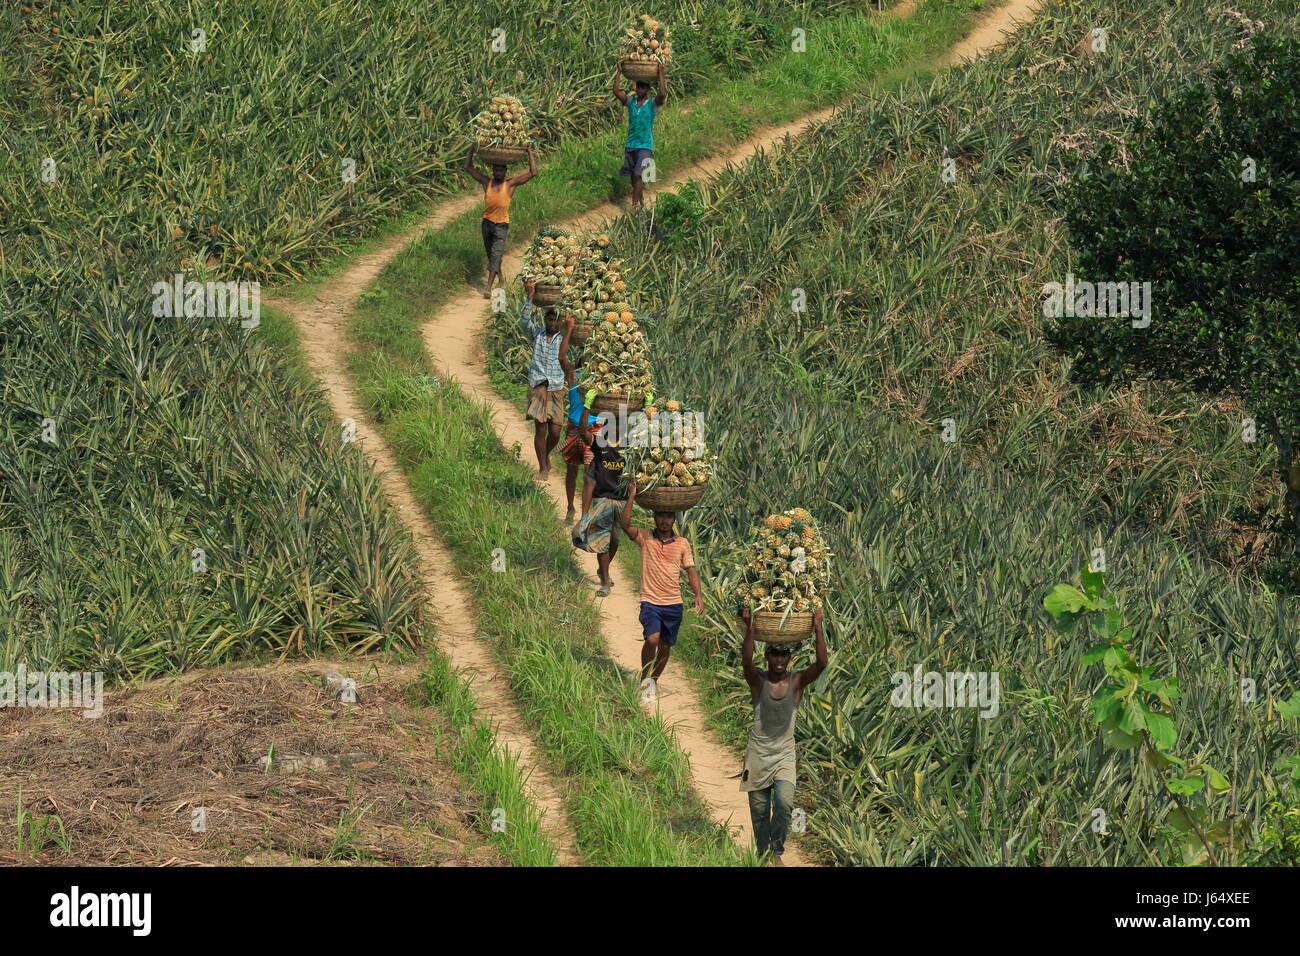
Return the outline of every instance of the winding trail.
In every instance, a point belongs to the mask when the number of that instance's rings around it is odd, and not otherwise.
[[[449,552],[417,504],[390,448],[364,415],[346,370],[346,322],[359,297],[397,253],[429,229],[437,228],[479,204],[481,198],[474,194],[444,202],[415,227],[391,238],[352,262],[342,274],[324,283],[309,302],[269,299],[267,303],[290,314],[297,326],[308,363],[324,387],[336,417],[356,420],[358,441],[383,478],[385,491],[415,538],[431,605],[442,609],[439,643],[458,669],[471,673],[476,702],[528,775],[530,794],[544,814],[542,824],[560,849],[561,864],[578,864],[572,828],[551,778],[515,704],[509,684],[486,643],[476,638],[472,603],[460,585]],[[667,674],[670,693],[662,695],[655,707],[674,731],[676,742],[689,759],[693,785],[718,823],[728,827],[741,847],[753,844],[746,797],[737,788],[741,759],[714,739],[707,729],[698,691],[678,661]],[[518,442],[527,458],[533,445],[530,424],[492,388],[486,376],[482,340],[487,308],[480,292],[470,286],[440,308],[423,327],[423,342],[434,363],[491,411],[494,430],[505,448]],[[691,179],[710,176],[829,119],[839,107],[829,107],[760,133],[728,152],[681,169],[668,180],[646,186],[646,199]],[[611,658],[629,675],[640,667],[639,599],[627,580],[618,578],[613,593],[600,604],[601,629]],[[1041,0],[1010,0],[990,12],[940,60],[954,64],[1000,44],[1016,23],[1031,17]],[[563,223],[568,229],[587,230],[625,211],[623,206],[609,201]],[[555,469],[545,487],[562,521],[566,509],[562,469]],[[522,253],[514,251],[503,260],[503,273],[517,274]],[[908,17],[920,3],[906,0],[885,13]],[[797,847],[788,845],[784,861],[789,865],[806,864]],[[575,551],[575,560],[586,573],[595,565],[591,556]]]
[[[413,537],[418,556],[418,567],[429,607],[437,609],[438,646],[467,681],[482,717],[495,728],[499,743],[514,756],[525,777],[526,793],[542,814],[541,826],[556,847],[559,865],[580,865],[576,838],[556,784],[545,765],[540,747],[527,731],[506,674],[493,658],[489,643],[478,638],[474,607],[454,569],[453,557],[418,504],[390,446],[373,426],[355,395],[345,364],[350,347],[347,337],[347,320],[359,297],[397,253],[427,229],[437,228],[473,207],[478,197],[463,197],[443,203],[411,231],[388,239],[371,252],[355,258],[343,273],[318,288],[310,302],[268,298],[266,303],[289,314],[295,323],[308,364],[323,387],[337,420],[354,419],[358,445],[381,477],[386,496]]]
[[[719,823],[730,827],[743,847],[753,843],[747,799],[739,790],[740,759],[706,730],[706,716],[699,704],[700,694],[679,663],[664,674],[674,692],[658,699],[659,714],[673,727],[677,743],[689,758],[694,786]],[[517,442],[531,461],[532,428],[515,407],[493,389],[486,375],[482,339],[487,314],[481,293],[467,286],[466,291],[440,308],[423,327],[424,345],[431,357],[471,395],[491,410],[494,429],[505,448]],[[639,670],[642,639],[639,620],[640,600],[631,583],[619,580],[610,596],[600,601],[601,627],[611,656],[628,675]],[[729,165],[740,164],[759,151],[765,151],[833,116],[836,106],[811,113],[791,123],[762,132],[727,153],[707,159],[679,171],[666,181],[646,185],[646,200],[689,179],[713,175]],[[1036,8],[1038,0],[1012,0],[979,23],[971,34],[947,52],[945,63],[967,58],[1002,42],[1008,24]],[[602,221],[622,213],[623,206],[609,201],[561,224],[574,231],[596,230]],[[544,485],[562,519],[567,509],[563,467],[553,468],[550,479]],[[522,246],[503,258],[503,278],[516,275],[522,260]],[[595,558],[575,550],[573,559],[590,575]],[[788,846],[784,859],[789,866],[805,863],[794,846]],[[906,15],[916,8],[911,4],[895,13]]]

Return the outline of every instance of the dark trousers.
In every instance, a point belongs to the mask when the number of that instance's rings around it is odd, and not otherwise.
[[[783,853],[792,813],[795,788],[795,784],[785,780],[777,780],[768,788],[748,792],[748,796],[757,853],[761,856],[769,850],[775,856],[780,857]]]
[[[482,236],[486,255],[488,259],[488,272],[500,273],[502,260],[506,247],[506,239],[508,228],[508,223],[497,223],[485,218],[482,221]]]

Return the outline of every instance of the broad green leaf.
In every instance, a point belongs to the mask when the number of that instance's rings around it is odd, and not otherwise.
[[[1188,833],[1192,831],[1192,821],[1199,825],[1204,815],[1204,808],[1196,807],[1190,808],[1190,816],[1180,807],[1175,807],[1170,811],[1167,820],[1175,829],[1182,833]]]
[[[1210,842],[1220,843],[1228,841],[1232,835],[1233,826],[1231,821],[1227,820],[1223,820],[1208,828],[1202,828],[1202,835]]]
[[[1287,719],[1300,719],[1300,692],[1292,695],[1290,699],[1276,704],[1276,711],[1283,717]]]
[[[1156,769],[1161,771],[1182,764],[1181,760],[1168,754],[1155,750],[1147,750],[1145,754],[1148,763]]]
[[[1061,583],[1056,585],[1044,599],[1043,606],[1055,619],[1064,614],[1073,614],[1091,606],[1092,603],[1087,596],[1071,585]]]
[[[1202,765],[1206,778],[1209,787],[1216,791],[1225,791],[1230,789],[1230,784],[1225,776],[1215,769],[1207,765]]]
[[[1082,571],[1081,578],[1084,586],[1084,590],[1089,597],[1096,599],[1100,597],[1104,590],[1104,573],[1091,571],[1086,565]]]
[[[1194,794],[1204,788],[1205,784],[1204,780],[1200,778],[1190,777],[1185,777],[1181,778],[1170,778],[1166,783],[1168,789],[1173,793],[1186,796]]]
[[[1101,660],[1110,648],[1110,644],[1097,644],[1085,651],[1081,658],[1081,663],[1086,666]]]
[[[1112,727],[1103,728],[1103,740],[1106,745],[1118,749],[1131,749],[1141,742],[1141,737]]]
[[[1118,728],[1126,733],[1135,734],[1146,728],[1146,715],[1140,703],[1131,698],[1122,703],[1122,707],[1118,720]]]
[[[1155,746],[1160,750],[1166,750],[1172,747],[1176,741],[1176,728],[1172,719],[1166,714],[1152,712],[1148,711],[1145,716],[1145,728],[1149,733]]]
[[[1185,836],[1183,842],[1183,856],[1184,864],[1190,866],[1198,866],[1208,858],[1208,854],[1204,845],[1193,831]]]

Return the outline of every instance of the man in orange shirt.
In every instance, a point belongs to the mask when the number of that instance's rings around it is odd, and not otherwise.
[[[673,532],[676,513],[655,511],[653,533],[631,525],[631,513],[636,494],[635,482],[629,482],[629,494],[620,518],[622,529],[640,548],[642,557],[640,621],[643,629],[641,696],[643,701],[655,701],[657,694],[657,682],[664,670],[676,641],[684,610],[680,585],[680,571],[685,570],[694,595],[696,614],[703,614],[700,582],[689,541]]]
[[[537,175],[536,161],[532,148],[528,147],[529,170],[510,179],[506,179],[507,167],[499,164],[491,166],[491,179],[473,164],[474,148],[471,144],[463,169],[484,187],[485,204],[481,231],[488,263],[483,298],[489,298],[500,277],[508,230],[510,201],[516,188]]]

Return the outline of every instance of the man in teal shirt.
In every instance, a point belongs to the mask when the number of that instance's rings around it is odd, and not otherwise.
[[[623,165],[618,174],[630,176],[632,180],[632,207],[640,207],[642,203],[645,165],[653,156],[653,126],[658,108],[662,106],[666,97],[666,80],[663,64],[658,64],[657,95],[650,99],[650,83],[638,80],[635,84],[635,96],[631,97],[621,89],[622,61],[620,61],[613,80],[613,95],[628,108],[628,132]]]

